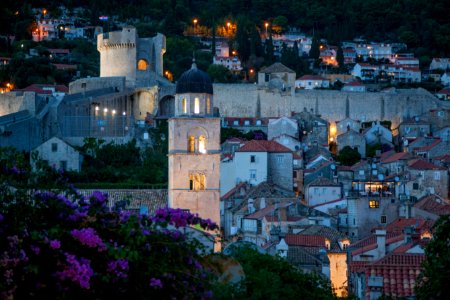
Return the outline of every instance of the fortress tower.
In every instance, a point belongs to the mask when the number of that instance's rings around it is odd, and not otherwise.
[[[126,26],[120,31],[106,33],[98,35],[97,40],[97,48],[100,53],[100,77],[126,76],[127,86],[133,87],[146,86],[150,85],[151,80],[163,75],[163,58],[166,48],[166,43],[165,36],[158,33],[154,38],[139,38],[136,29],[130,26]]]
[[[203,218],[209,218],[220,225],[220,191],[219,187],[220,177],[220,119],[213,116],[213,88],[209,76],[204,72],[199,70],[194,62],[191,69],[182,74],[176,86],[175,105],[175,116],[169,119],[169,193],[169,207],[187,209]]]

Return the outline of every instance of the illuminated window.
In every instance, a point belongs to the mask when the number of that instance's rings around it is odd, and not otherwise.
[[[200,153],[206,153],[206,138],[204,136],[200,136],[199,139],[199,146],[198,148]]]
[[[369,200],[369,208],[379,208],[379,201],[377,200]]]
[[[210,108],[210,99],[208,96],[206,103],[206,112],[207,114],[211,113]]]
[[[148,62],[146,60],[142,59],[141,58],[138,62],[138,70],[141,71],[146,71],[148,68]]]
[[[187,102],[186,98],[183,98],[182,101],[182,113],[186,114],[187,112]]]
[[[200,100],[199,98],[195,98],[194,107],[194,112],[195,114],[199,114],[200,112]]]
[[[205,184],[206,176],[203,174],[198,173],[194,173],[189,175],[189,189],[192,191],[196,191],[205,190]]]
[[[190,136],[188,142],[188,152],[192,152],[191,153],[195,152],[195,138],[194,136]]]

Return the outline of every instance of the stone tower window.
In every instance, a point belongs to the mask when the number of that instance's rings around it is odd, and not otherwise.
[[[138,62],[138,70],[141,71],[146,71],[148,69],[148,65],[149,65],[147,61],[143,59],[140,59]]]
[[[188,152],[193,153],[195,152],[195,137],[193,136],[189,136],[188,143]]]
[[[200,112],[200,99],[196,97],[194,103],[194,112],[195,114],[199,114]]]
[[[206,101],[206,113],[209,114],[210,114],[210,98],[208,97]]]
[[[189,175],[189,189],[192,191],[196,191],[205,190],[205,185],[206,177],[204,174],[198,173],[194,173]]]
[[[206,138],[204,136],[200,136],[199,139],[199,152],[203,154],[207,153],[206,152]]]
[[[181,103],[182,105],[182,113],[185,114],[187,113],[187,102],[186,98],[183,98]]]

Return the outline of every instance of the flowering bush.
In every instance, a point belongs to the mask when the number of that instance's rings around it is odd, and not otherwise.
[[[115,299],[123,297],[130,299],[204,299],[212,297],[211,288],[214,279],[209,270],[203,267],[198,245],[179,229],[188,226],[199,226],[208,230],[216,230],[216,225],[209,220],[205,220],[182,210],[165,208],[157,211],[154,216],[137,216],[121,211],[110,210],[106,205],[107,195],[97,192],[90,198],[81,197],[73,191],[67,194],[48,192],[34,192],[13,190],[3,185],[0,189],[0,290],[2,299]]]

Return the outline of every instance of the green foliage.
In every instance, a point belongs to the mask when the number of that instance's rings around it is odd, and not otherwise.
[[[419,276],[415,291],[417,299],[423,300],[428,299],[434,300],[443,299],[448,299],[449,295],[448,287],[448,283],[450,279],[450,215],[444,215],[438,220],[434,226],[434,232],[432,240],[427,246],[425,250],[426,259],[423,265],[423,271]]]
[[[307,274],[303,273],[291,265],[286,261],[278,257],[274,257],[267,254],[261,254],[249,247],[237,247],[232,251],[231,256],[235,258],[243,267],[245,275],[245,279],[238,284],[227,288],[220,287],[221,289],[215,293],[217,299],[318,299],[334,299],[331,289],[327,280],[314,274]]]
[[[379,150],[381,150],[381,144],[377,144],[379,143],[372,145],[367,144],[366,147],[366,156],[369,157],[374,157],[376,155],[376,151]]]
[[[226,83],[233,82],[233,76],[230,70],[224,66],[222,65],[217,65],[211,64],[208,68],[207,72],[208,74],[214,82],[221,83]]]
[[[309,54],[309,57],[316,60],[319,59],[320,55],[320,41],[315,37],[313,37],[311,47]]]
[[[351,166],[360,161],[361,157],[361,156],[357,149],[349,146],[345,146],[339,153],[337,157],[337,161],[346,166]]]
[[[204,252],[200,243],[194,238],[188,238],[184,233],[187,226],[197,226],[212,231],[217,227],[208,220],[203,220],[182,210],[164,209],[157,210],[154,216],[134,216],[118,207],[109,210],[107,195],[95,191],[90,198],[85,198],[72,189],[64,189],[59,193],[44,191],[35,193],[26,189],[13,191],[7,186],[0,185],[0,248],[1,256],[0,273],[3,279],[0,283],[1,296],[5,299],[114,299],[122,298],[139,299],[206,299],[212,297],[211,289],[214,279],[212,275],[202,264]]]

